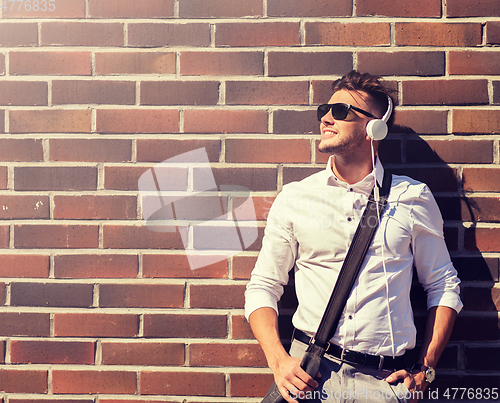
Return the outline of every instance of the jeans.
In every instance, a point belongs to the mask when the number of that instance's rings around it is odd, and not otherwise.
[[[383,380],[392,372],[388,370],[380,370],[358,365],[351,365],[343,362],[330,355],[325,355],[323,359],[319,370],[321,377],[316,379],[320,385],[314,392],[306,392],[302,395],[296,396],[302,399],[307,399],[308,403],[372,403],[376,402],[385,403],[408,403],[411,399],[411,395],[404,383],[390,384]],[[301,358],[306,350],[307,345],[294,339],[290,351],[291,356]]]

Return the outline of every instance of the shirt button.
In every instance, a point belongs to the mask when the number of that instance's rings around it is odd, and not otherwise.
[[[351,216],[350,218],[349,216],[347,219],[348,222],[351,222],[352,220]]]
[[[353,192],[353,188],[350,188],[349,191],[352,192]]]
[[[348,317],[349,320],[352,320],[353,318],[352,314],[351,316],[350,314]]]

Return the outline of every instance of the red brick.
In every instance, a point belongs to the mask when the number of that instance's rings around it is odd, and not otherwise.
[[[0,75],[5,75],[5,56],[4,54],[0,54]]]
[[[8,172],[7,167],[0,167],[0,189],[7,189],[8,176],[9,176]]]
[[[10,337],[17,336],[44,337],[48,337],[50,334],[50,314],[46,313],[32,313],[10,312],[0,312],[0,336],[6,336]],[[1,380],[0,385],[2,385]]]
[[[451,51],[449,54],[449,73],[453,75],[495,75],[500,74],[500,55],[496,50],[492,52],[488,51],[475,52],[473,51]]]
[[[417,22],[413,23],[396,23],[395,32],[396,46],[476,46],[481,45],[482,37],[482,28],[480,23],[442,23]]]
[[[300,44],[300,28],[298,22],[241,22],[237,23],[216,23],[215,46],[221,46],[291,46]]]
[[[212,168],[215,180],[216,183],[226,185],[235,185],[242,186],[252,191],[277,191],[277,170],[274,168],[249,168],[229,167],[227,168]],[[195,169],[194,176],[194,186],[195,190],[201,189],[205,189],[203,186],[203,172],[198,173]]]
[[[100,371],[92,370],[84,371],[52,370],[52,388],[54,394],[135,394],[137,390],[137,376],[135,372],[127,371]]]
[[[352,16],[352,4],[351,0],[341,0],[336,2],[334,7],[331,3],[315,0],[268,0],[267,11],[268,16],[277,17],[348,17]]]
[[[227,316],[218,314],[214,315],[202,314],[203,315],[193,314],[145,314],[144,315],[144,337],[151,338],[227,338]]]
[[[103,342],[101,346],[102,350],[102,365],[155,365],[159,366],[184,365],[185,359],[185,349],[184,344],[180,343],[146,342],[123,342],[119,343],[113,342]]]
[[[15,282],[11,284],[11,306],[18,306],[49,307],[76,307],[87,308],[92,307],[93,301],[93,284],[87,284],[53,283],[37,283]]]
[[[55,255],[54,260],[54,272],[56,278],[136,278],[138,273],[138,257],[135,255],[90,255],[87,254],[83,255]]]
[[[228,75],[249,75],[262,76],[264,73],[264,56],[262,51],[250,51],[246,52],[230,51],[198,52],[191,52],[187,51],[180,54],[180,75],[213,75],[217,76]]]
[[[104,225],[103,242],[103,248],[120,249],[184,249],[180,233],[178,231],[174,232],[154,232],[143,226],[132,226]]]
[[[482,192],[500,192],[500,169],[496,168],[474,168],[464,167],[463,170],[463,186],[464,190],[469,191]]]
[[[36,23],[25,23],[21,22],[7,23],[3,22],[0,26],[0,46],[5,47],[32,46],[38,46],[38,27]],[[12,3],[10,3],[11,7]]]
[[[1,306],[5,305],[6,301],[6,284],[4,283],[0,283],[0,306]],[[5,354],[4,351],[4,343],[2,342],[0,342],[0,363],[3,363],[4,361]]]
[[[48,278],[49,274],[49,256],[39,255],[21,255],[7,254],[5,255],[0,255],[0,277],[33,278]]]
[[[356,12],[357,16],[380,16],[421,18],[434,17],[441,17],[441,0],[417,0],[410,2],[393,2],[373,0],[358,0],[356,4]]]
[[[406,168],[396,169],[394,173],[400,175],[404,175],[409,176],[428,185],[432,192],[455,192],[457,189],[457,173],[455,168],[445,167],[434,168],[425,166],[421,168]]]
[[[256,256],[246,256],[238,255],[233,257],[233,266],[232,264],[233,272],[233,279],[250,279],[250,275],[255,265],[257,258]]]
[[[16,225],[14,229],[14,242],[15,248],[25,249],[28,248],[51,248],[60,248],[64,249],[73,248],[97,248],[99,241],[99,229],[97,225]]]
[[[467,359],[466,361],[467,365],[466,366],[467,370],[492,371],[496,371],[498,363],[500,359],[499,351],[497,348],[488,346],[480,347],[469,347],[467,346],[465,351]],[[490,297],[490,304],[491,302],[491,295]]]
[[[259,0],[250,0],[243,2],[236,0],[211,0],[209,3],[203,0],[185,0],[179,3],[179,18],[237,18],[254,16],[259,17],[263,16],[263,3]]]
[[[54,198],[54,207],[53,218],[58,219],[99,219],[103,220],[114,219],[137,219],[137,199],[133,196],[101,196],[97,195],[73,196],[62,196],[56,195]]]
[[[52,161],[111,162],[127,162],[132,160],[132,141],[123,139],[49,139],[49,160]]]
[[[485,104],[489,104],[488,89],[488,80],[423,80],[402,82],[402,99],[404,105],[458,105]]]
[[[107,399],[99,398],[100,403],[156,403],[159,401],[157,400],[145,400],[141,398],[142,399]],[[164,400],[164,397],[161,401],[165,403],[178,403],[174,400]],[[95,401],[93,401],[89,403],[93,403]],[[81,403],[79,402],[81,401],[77,402],[75,403]],[[56,403],[58,402],[53,402]]]
[[[0,219],[49,219],[49,210],[50,204],[48,196],[20,196],[16,195],[12,196],[4,195],[0,197],[0,204],[2,207],[0,210]]]
[[[449,140],[429,140],[425,141],[417,140],[414,141],[410,140],[407,141],[407,157],[406,162],[413,163],[436,163],[440,162],[451,163],[493,163],[493,142],[489,140]]]
[[[232,284],[230,285],[196,285],[192,284],[190,288],[190,308],[243,308],[244,304],[244,297],[245,285]]]
[[[57,45],[74,46],[122,46],[124,43],[124,24],[107,22],[108,23],[80,22],[64,22],[59,21],[55,22],[41,22],[41,46]]]
[[[497,315],[492,316],[478,316],[474,317],[466,316],[461,316],[457,318],[452,335],[450,340],[467,340],[468,342],[475,341],[485,341],[489,340],[494,341],[498,340],[500,335],[499,326],[499,321]],[[481,328],[481,332],[477,330]],[[488,378],[483,376],[482,378]]]
[[[177,110],[172,110],[132,109],[119,109],[115,110],[109,109],[97,109],[97,132],[102,133],[177,133],[179,130],[179,114]]]
[[[447,123],[448,111],[422,110],[398,110],[396,114],[395,124],[404,127],[411,128],[414,132],[422,134],[431,133],[448,133]]]
[[[176,70],[176,54],[173,52],[152,52],[135,51],[133,52],[96,52],[95,57],[95,75],[149,74],[175,74]]]
[[[160,395],[209,396],[225,396],[225,377],[223,373],[191,372],[171,372],[163,371],[159,372],[141,371],[140,384],[140,391],[141,395]]]
[[[465,241],[465,245],[464,246],[466,251],[494,252],[500,252],[500,228],[482,228],[472,227],[466,229],[464,237]]]
[[[187,133],[267,133],[268,129],[268,115],[266,111],[246,110],[186,110],[184,113],[184,131]]]
[[[486,287],[464,287],[461,291],[461,298],[467,310],[471,311],[496,312],[500,310],[500,298],[499,289],[490,285]]]
[[[85,18],[85,0],[66,0],[63,2],[57,2],[53,0],[43,2],[39,0],[37,8],[35,2],[20,4],[9,2],[7,8],[3,10],[3,17],[6,18],[79,18]]]
[[[220,83],[217,81],[143,81],[140,86],[141,96],[140,105],[217,105],[219,98],[219,87]]]
[[[232,373],[230,375],[230,396],[235,397],[258,397],[265,396],[273,382],[273,376],[271,373],[265,374],[243,373],[244,374]]]
[[[138,2],[131,0],[90,0],[88,5],[89,9],[89,16],[92,18],[168,18],[174,16],[174,0],[149,0]]]
[[[493,44],[497,45],[500,44],[500,22],[494,21],[490,21],[486,23],[486,31],[487,37],[486,42],[489,44]]]
[[[96,190],[97,186],[97,169],[94,167],[56,167],[38,166],[36,167],[15,167],[14,172],[14,186],[15,190],[22,191],[51,190],[60,190],[64,191],[73,190]]]
[[[94,352],[95,346],[94,342],[72,342],[64,341],[64,342],[44,340],[31,340],[27,341],[21,340],[13,340],[11,343],[10,352],[11,362],[17,364],[86,364],[91,365],[95,363],[94,358]]]
[[[233,315],[232,320],[232,339],[255,339],[250,326],[246,318],[242,315]]]
[[[0,133],[5,133],[5,112],[4,110],[0,110]]]
[[[0,161],[43,161],[43,144],[41,139],[19,139],[5,138],[0,140]]]
[[[10,229],[8,225],[3,225],[1,226],[0,227],[0,248],[9,248],[10,240]]]
[[[309,139],[231,139],[227,139],[225,148],[226,154],[225,161],[229,163],[306,163],[311,161],[311,148]]]
[[[447,0],[447,17],[487,17],[500,16],[500,4],[495,0],[476,0],[473,4],[467,0]]]
[[[304,81],[293,82],[291,81],[228,81],[226,84],[226,104],[231,105],[274,105],[278,104],[283,105],[303,105],[308,104],[309,94],[309,87],[308,82]]]
[[[453,124],[452,128],[454,133],[486,133],[491,134],[500,132],[500,110],[487,110],[455,109],[453,112]]]
[[[137,315],[131,314],[111,314],[89,313],[54,313],[54,332],[56,337],[136,337],[138,333],[139,320]]]
[[[201,148],[204,148],[210,162],[219,162],[219,160],[221,149],[221,140],[199,140],[195,139],[189,140],[165,139],[137,139],[137,162],[160,162],[187,152]]]
[[[489,197],[471,196],[461,200],[461,213],[459,219],[466,221],[489,222],[500,222],[500,198],[496,197]]]
[[[143,277],[150,278],[227,278],[228,267],[227,266],[227,259],[222,259],[218,262],[192,270],[185,254],[143,254]]]
[[[79,52],[73,51],[36,51],[34,52],[10,52],[9,57],[9,71],[11,75],[69,75],[88,76],[92,74],[91,67],[91,53],[83,51]]]
[[[84,399],[60,399],[56,398],[52,399],[33,399],[35,398],[27,399],[15,399],[11,398],[9,399],[11,403],[94,403],[93,399],[82,400]]]
[[[253,196],[251,200],[253,204],[253,211],[247,210],[242,212],[238,214],[238,218],[240,221],[247,220],[253,221],[254,220],[263,221],[267,220],[268,214],[273,201],[274,201],[274,197],[259,197]],[[234,196],[233,199],[233,209],[235,208],[234,206],[238,206],[244,203],[248,199],[244,197],[238,197]]]
[[[31,81],[0,81],[0,105],[17,106],[44,106],[48,104],[48,91],[46,82]]]
[[[267,367],[267,362],[262,350],[258,344],[218,344],[214,343],[206,344],[192,343],[189,347],[189,365],[194,367],[199,366],[236,367]]]
[[[370,74],[390,76],[394,75],[413,76],[441,76],[445,74],[445,53],[438,51],[419,51],[415,52],[409,51],[400,51],[396,52],[358,52],[358,67],[359,71],[370,71]]]
[[[184,305],[184,284],[101,284],[99,288],[99,306],[105,308],[134,308],[138,307],[143,308],[182,308]]]
[[[2,369],[0,372],[0,390],[7,393],[47,393],[48,387],[48,374],[46,370],[24,370]]]
[[[141,175],[145,173],[147,169],[143,167],[105,167],[105,189],[126,190],[138,190],[138,181]],[[171,190],[186,190],[187,182],[187,170],[183,168],[169,168],[168,174],[170,182]]]
[[[91,133],[91,114],[90,110],[12,110],[9,115],[10,117],[10,133],[55,133],[59,132],[70,133]]]
[[[324,52],[326,51],[316,52],[311,51],[303,52],[275,52],[271,51],[268,55],[268,76],[299,76],[322,75],[343,74],[347,71],[351,70],[353,66],[353,56],[351,52]]]
[[[128,38],[129,46],[138,47],[162,47],[185,46],[193,46],[208,47],[210,44],[210,27],[209,23],[187,23],[183,24],[169,23],[130,23],[128,31]]]
[[[390,45],[390,24],[386,23],[349,23],[347,24],[335,22],[306,22],[305,26],[306,34],[306,45],[323,45],[346,46],[365,46]]]
[[[282,110],[278,110],[273,113],[273,133],[280,134],[319,134],[319,123],[317,120],[316,110],[304,111]],[[325,100],[326,103],[331,95],[329,90],[330,95]]]
[[[129,105],[135,104],[135,82],[119,81],[87,80],[83,81],[77,80],[54,80],[52,84],[52,102],[54,105],[61,104],[106,104]]]

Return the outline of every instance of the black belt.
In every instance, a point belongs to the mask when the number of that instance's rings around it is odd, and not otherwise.
[[[385,369],[396,370],[405,369],[404,355],[395,358],[383,356],[379,356],[357,352],[345,349],[337,345],[329,343],[325,353],[347,363],[360,365],[375,368],[379,370]],[[308,336],[303,332],[297,329],[295,329],[292,337],[303,343],[310,344],[313,338]]]

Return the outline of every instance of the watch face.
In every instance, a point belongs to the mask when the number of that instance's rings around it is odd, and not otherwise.
[[[432,383],[435,379],[435,369],[431,367],[428,367],[425,371],[426,380],[427,382]]]

